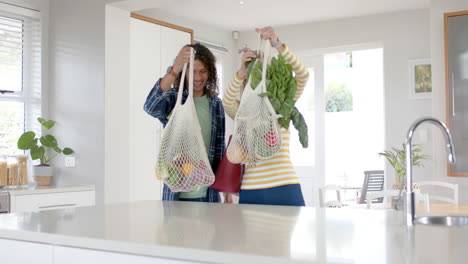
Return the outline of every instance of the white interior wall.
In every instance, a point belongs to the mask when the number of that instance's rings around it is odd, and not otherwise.
[[[130,149],[130,140],[122,140],[130,138],[130,126],[123,130],[121,124],[124,122],[128,123],[130,117],[129,88],[130,79],[129,81],[130,62],[128,54],[130,45],[130,12],[119,8],[107,5],[105,11],[106,17],[105,26],[106,30],[105,35],[105,107],[104,111],[105,117],[105,123],[104,138],[105,142],[104,159],[105,166],[103,175],[104,179],[104,203],[112,203],[129,201],[131,196],[130,181],[130,161],[129,157]],[[115,142],[121,142],[116,145]]]
[[[444,13],[468,10],[468,1],[464,0],[431,0],[431,40],[432,70],[433,96],[432,109],[435,117],[446,122],[445,82],[444,27]],[[447,155],[445,149],[443,137],[438,129],[434,129],[434,134],[438,134],[434,138],[433,150],[435,159],[434,173],[430,179],[455,183],[459,183],[459,204],[468,204],[468,177],[446,177],[447,173]],[[456,155],[457,146],[455,146],[455,153]]]
[[[64,168],[63,157],[57,158],[54,163],[57,167],[56,183],[61,184],[94,184],[96,189],[96,204],[103,203],[104,189],[104,96],[105,98],[104,87],[105,23],[105,5],[115,0],[89,0],[85,1],[63,0],[50,0],[49,55],[49,104],[50,118],[57,121],[54,133],[62,144],[73,148],[76,153],[76,168]]]
[[[387,149],[394,146],[400,146],[404,142],[407,130],[413,121],[422,116],[431,115],[431,99],[417,100],[408,99],[409,92],[408,85],[408,60],[430,58],[430,10],[418,10],[383,14],[304,24],[275,28],[279,38],[289,46],[293,52],[302,54],[315,53],[320,49],[329,49],[340,50],[347,46],[355,46],[368,43],[380,43],[384,49],[384,82],[385,114],[385,145]],[[256,50],[257,42],[257,36],[253,31],[241,32],[240,43],[245,43]],[[391,186],[394,182],[394,172],[392,167],[386,164],[387,186]],[[432,162],[427,162],[426,168],[414,170],[419,175],[432,175]],[[307,173],[306,168],[297,168],[302,173]],[[431,156],[431,148],[426,148],[426,152]]]

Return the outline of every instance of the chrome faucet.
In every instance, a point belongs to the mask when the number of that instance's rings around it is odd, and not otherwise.
[[[445,139],[446,147],[448,155],[448,162],[451,164],[455,163],[455,157],[453,144],[451,135],[446,125],[441,121],[437,119],[429,117],[425,117],[417,120],[412,124],[408,131],[406,139],[406,145],[405,149],[406,153],[406,211],[405,218],[406,226],[413,226],[415,222],[415,195],[413,191],[412,184],[412,164],[413,160],[412,153],[412,140],[415,131],[418,126],[424,122],[428,122],[433,124],[439,127],[442,131]]]

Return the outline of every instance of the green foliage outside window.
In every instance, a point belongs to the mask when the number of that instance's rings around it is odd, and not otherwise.
[[[343,83],[331,82],[325,91],[325,112],[345,112],[353,110],[353,99],[351,90]]]

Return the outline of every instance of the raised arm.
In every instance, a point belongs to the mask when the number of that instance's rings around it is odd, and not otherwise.
[[[295,74],[295,78],[297,82],[297,89],[295,97],[296,102],[302,94],[305,86],[309,77],[309,73],[307,69],[303,63],[297,58],[297,56],[292,53],[287,46],[280,41],[274,29],[270,26],[262,28],[257,28],[256,30],[260,35],[261,38],[265,40],[269,39],[273,48],[274,46],[280,54],[285,58],[286,62],[292,65]]]
[[[294,100],[297,101],[302,94],[309,78],[309,72],[304,64],[299,60],[297,56],[292,53],[286,45],[282,44],[284,47],[283,52],[281,52],[281,54],[285,59],[288,64],[291,64],[295,75],[295,78],[297,82],[297,89]]]
[[[239,106],[240,102],[240,96],[244,80],[246,76],[247,70],[247,63],[256,57],[255,53],[249,49],[245,49],[244,53],[241,60],[241,67],[234,76],[229,85],[228,89],[225,90],[223,94],[223,103],[225,110],[229,117],[234,118]]]
[[[295,54],[293,54],[285,44],[281,42],[272,27],[256,28],[256,30],[260,35],[261,38],[265,40],[269,39],[272,45],[285,59],[287,63],[291,64],[294,72],[297,83],[297,90],[295,96],[295,100],[297,101],[303,92],[309,77],[309,72],[305,66],[298,58]],[[239,70],[232,79],[228,88],[224,91],[223,98],[223,104],[226,112],[233,120],[240,104],[240,95],[247,70],[246,63],[256,56],[251,50],[247,49],[244,53],[241,62],[241,66]]]

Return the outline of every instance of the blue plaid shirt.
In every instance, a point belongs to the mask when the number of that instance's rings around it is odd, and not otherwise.
[[[225,149],[225,114],[221,99],[216,96],[212,98],[208,97],[211,116],[211,137],[210,148],[208,156],[213,171],[215,173]],[[172,111],[175,106],[177,98],[177,90],[173,88],[166,92],[161,91],[160,86],[161,79],[159,79],[149,94],[144,105],[144,111],[150,115],[160,120],[164,127],[165,127],[168,122],[168,116]],[[179,200],[179,192],[172,192],[165,183],[164,186],[162,200]],[[208,202],[220,202],[219,192],[209,187],[207,193]],[[184,90],[182,101],[184,103],[188,95],[188,91]]]

